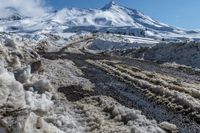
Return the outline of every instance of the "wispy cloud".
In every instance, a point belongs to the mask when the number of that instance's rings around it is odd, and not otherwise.
[[[39,16],[45,13],[47,9],[45,6],[45,0],[0,0],[0,16],[3,17],[9,15],[9,11],[5,10],[7,7],[11,7],[16,9],[22,14],[26,16]]]

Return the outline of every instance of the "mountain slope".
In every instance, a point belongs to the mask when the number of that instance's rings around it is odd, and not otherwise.
[[[161,23],[142,13],[136,10],[127,8],[122,6],[120,6],[113,2],[111,2],[100,9],[85,9],[71,8],[67,8],[57,11],[47,13],[42,16],[44,17],[21,17],[19,12],[16,10],[10,10],[10,16],[15,16],[14,19],[10,19],[6,21],[5,19],[0,19],[0,31],[10,32],[37,33],[44,33],[76,32],[85,31],[92,32],[105,32],[121,34],[125,34],[137,36],[145,36],[157,38],[169,38],[173,37],[178,38],[194,38],[194,35],[196,36],[195,38],[200,38],[199,32],[193,31],[187,31]]]
[[[24,18],[24,16],[19,12],[21,11],[19,11],[15,8],[11,7],[7,7],[5,8],[0,10],[1,11],[0,15],[0,19],[1,21],[5,21],[20,20]]]
[[[53,20],[59,22],[64,23],[71,26],[92,26],[107,27],[111,27],[111,26],[115,27],[130,26],[136,28],[148,28],[156,30],[171,31],[173,30],[173,28],[165,24],[156,21],[147,16],[146,16],[142,13],[136,10],[131,9],[124,7],[118,5],[113,2],[112,2],[107,5],[101,9],[74,9],[76,8],[69,9],[64,9],[56,13],[55,18],[54,16]]]

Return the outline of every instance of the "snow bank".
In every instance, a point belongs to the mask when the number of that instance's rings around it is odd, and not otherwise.
[[[27,105],[30,106],[31,110],[39,112],[43,112],[47,113],[48,112],[53,108],[53,104],[54,104],[52,100],[51,102],[52,94],[45,92],[47,93],[41,94],[41,95],[34,92],[28,91],[25,92],[25,97]]]
[[[160,62],[175,62],[178,64],[200,68],[200,62],[199,64],[200,56],[200,47],[199,43],[189,42],[191,43],[178,43],[162,44],[158,45],[154,47],[153,47],[145,52],[144,60],[145,59],[150,60],[154,60]]]
[[[23,86],[19,82],[15,80],[15,78],[13,74],[8,72],[4,67],[4,65],[1,61],[0,70],[0,87],[1,85],[0,94],[0,107],[9,106],[15,109],[20,108],[24,108],[26,103],[25,102],[25,96]]]
[[[95,40],[86,47],[89,51],[90,50],[98,52],[111,51],[119,50],[134,49],[138,49],[142,47],[149,47],[153,46],[153,44],[143,43],[127,43],[121,42],[107,41],[96,39],[98,40]]]
[[[16,133],[18,132],[19,133],[45,133],[43,132],[52,133],[64,133],[64,132],[56,127],[52,124],[51,123],[47,123],[43,118],[43,117],[38,116],[34,113],[30,113],[26,118],[24,121],[25,122],[22,122],[19,124],[24,123],[24,125],[17,130]]]

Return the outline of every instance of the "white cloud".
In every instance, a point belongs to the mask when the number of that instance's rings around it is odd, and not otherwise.
[[[46,11],[46,9],[44,5],[45,5],[45,0],[0,0],[0,17],[5,17],[10,14],[9,13],[5,8],[10,7],[17,9],[20,13],[26,16],[39,16],[43,15]]]

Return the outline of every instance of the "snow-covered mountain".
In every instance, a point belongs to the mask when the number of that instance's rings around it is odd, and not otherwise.
[[[2,10],[0,11],[4,13],[0,13],[2,14],[0,18],[1,21],[5,21],[20,20],[24,18],[24,16],[19,12],[21,11],[19,11],[15,8],[11,7],[7,7]]]
[[[140,12],[136,10],[120,6],[113,2],[111,2],[100,9],[85,9],[71,8],[67,8],[57,11],[52,11],[44,14],[43,17],[36,17],[22,16],[21,13],[16,10],[9,7],[7,11],[8,11],[9,17],[0,18],[0,31],[7,32],[30,33],[50,33],[73,32],[88,31],[91,32],[105,32],[110,33],[125,34],[137,36],[144,36],[158,38],[169,38],[173,37],[178,38],[200,38],[199,32],[195,31],[188,31],[167,25],[163,23],[157,21],[148,16],[147,16]]]
[[[112,2],[107,5],[101,9],[64,9],[56,13],[55,18],[54,16],[53,20],[61,23],[64,23],[71,26],[86,26],[107,27],[122,27],[127,26],[137,28],[147,28],[156,30],[167,31],[172,31],[175,29],[171,27],[162,23],[160,23],[156,21],[136,10],[131,9],[124,7],[118,5],[113,2]]]

